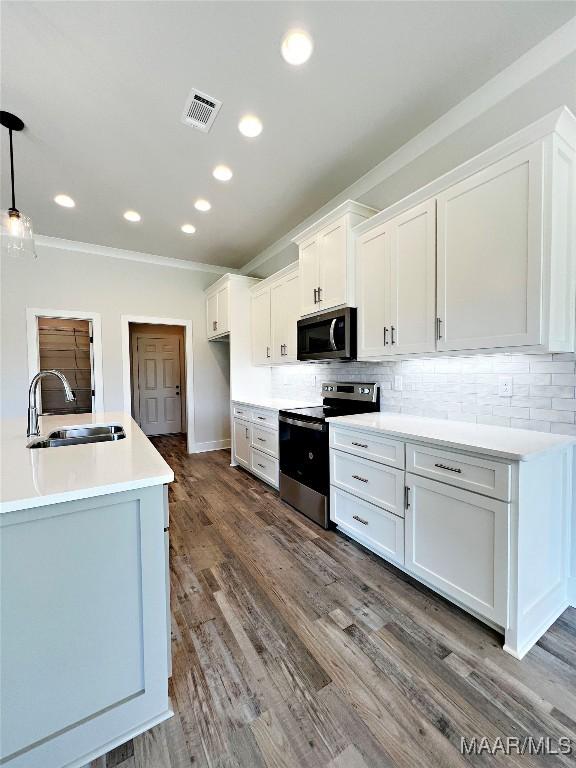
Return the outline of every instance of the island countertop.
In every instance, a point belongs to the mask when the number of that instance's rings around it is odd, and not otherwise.
[[[40,436],[64,427],[111,424],[119,424],[125,429],[126,438],[116,441],[47,448],[28,449],[27,445],[30,440],[26,437],[26,418],[3,421],[1,427],[0,460],[1,472],[0,495],[0,514],[62,502],[173,482],[174,473],[129,414],[115,411],[40,417]]]
[[[384,434],[392,437],[432,444],[441,447],[468,451],[511,461],[525,461],[547,452],[576,444],[576,438],[567,436],[514,428],[479,424],[388,412],[378,412],[327,418],[331,425],[351,428]]]

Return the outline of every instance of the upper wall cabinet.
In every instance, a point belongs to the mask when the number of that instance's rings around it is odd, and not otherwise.
[[[435,200],[430,200],[372,229],[358,238],[356,249],[358,316],[358,357],[362,359],[375,357],[380,358],[391,355],[433,352],[435,348],[435,267],[436,221]]]
[[[300,303],[300,316],[308,315],[345,305],[352,306],[356,305],[353,254],[352,228],[376,213],[376,210],[352,201],[347,201],[305,230],[294,241],[299,247]]]
[[[297,321],[299,317],[299,273],[297,264],[292,264],[256,286],[251,292],[251,313],[252,361],[254,365],[274,365],[295,362],[297,358]]]
[[[355,229],[358,307],[358,358],[363,359],[428,352],[574,352],[576,278],[576,119],[566,108],[546,117],[423,188]]]
[[[230,330],[230,282],[225,277],[219,280],[212,286],[206,290],[207,332],[208,339],[221,337],[229,334]]]

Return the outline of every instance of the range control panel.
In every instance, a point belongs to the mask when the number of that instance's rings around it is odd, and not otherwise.
[[[322,391],[323,397],[328,398],[348,399],[369,402],[377,402],[378,385],[374,383],[329,382],[322,383]]]

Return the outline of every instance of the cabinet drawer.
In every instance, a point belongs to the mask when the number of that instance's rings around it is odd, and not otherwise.
[[[234,404],[233,409],[233,416],[241,418],[247,420],[252,420],[252,410],[250,407],[243,405],[238,405]]]
[[[330,425],[330,445],[334,448],[398,468],[403,469],[405,464],[404,455],[404,442],[365,432],[342,428],[335,425]]]
[[[278,432],[269,428],[254,424],[252,432],[252,446],[274,457],[278,458]]]
[[[271,411],[260,409],[252,409],[252,419],[256,425],[264,425],[276,430],[278,429],[278,413],[275,411]]]
[[[253,447],[251,448],[251,470],[257,475],[274,486],[278,488],[278,460],[268,455]]]
[[[485,495],[504,500],[510,500],[510,465],[473,457],[449,451],[406,443],[406,470],[413,473]]]
[[[384,508],[390,512],[403,517],[404,513],[404,472],[363,458],[332,449],[330,453],[330,480],[331,484]]]
[[[404,522],[403,518],[390,513],[333,486],[331,486],[331,497],[330,518],[343,531],[376,553],[396,563],[404,564]]]

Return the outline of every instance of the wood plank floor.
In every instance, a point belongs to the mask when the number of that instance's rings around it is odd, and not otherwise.
[[[502,652],[499,635],[336,532],[322,530],[280,502],[277,493],[242,470],[229,468],[229,451],[187,456],[183,439],[167,436],[153,441],[177,474],[170,490],[170,537],[173,675],[169,688],[176,716],[93,763],[108,768],[393,768],[459,767],[466,764],[491,766],[576,765],[574,756],[461,755],[460,737],[568,737],[576,742],[576,610],[570,608],[521,662]]]

